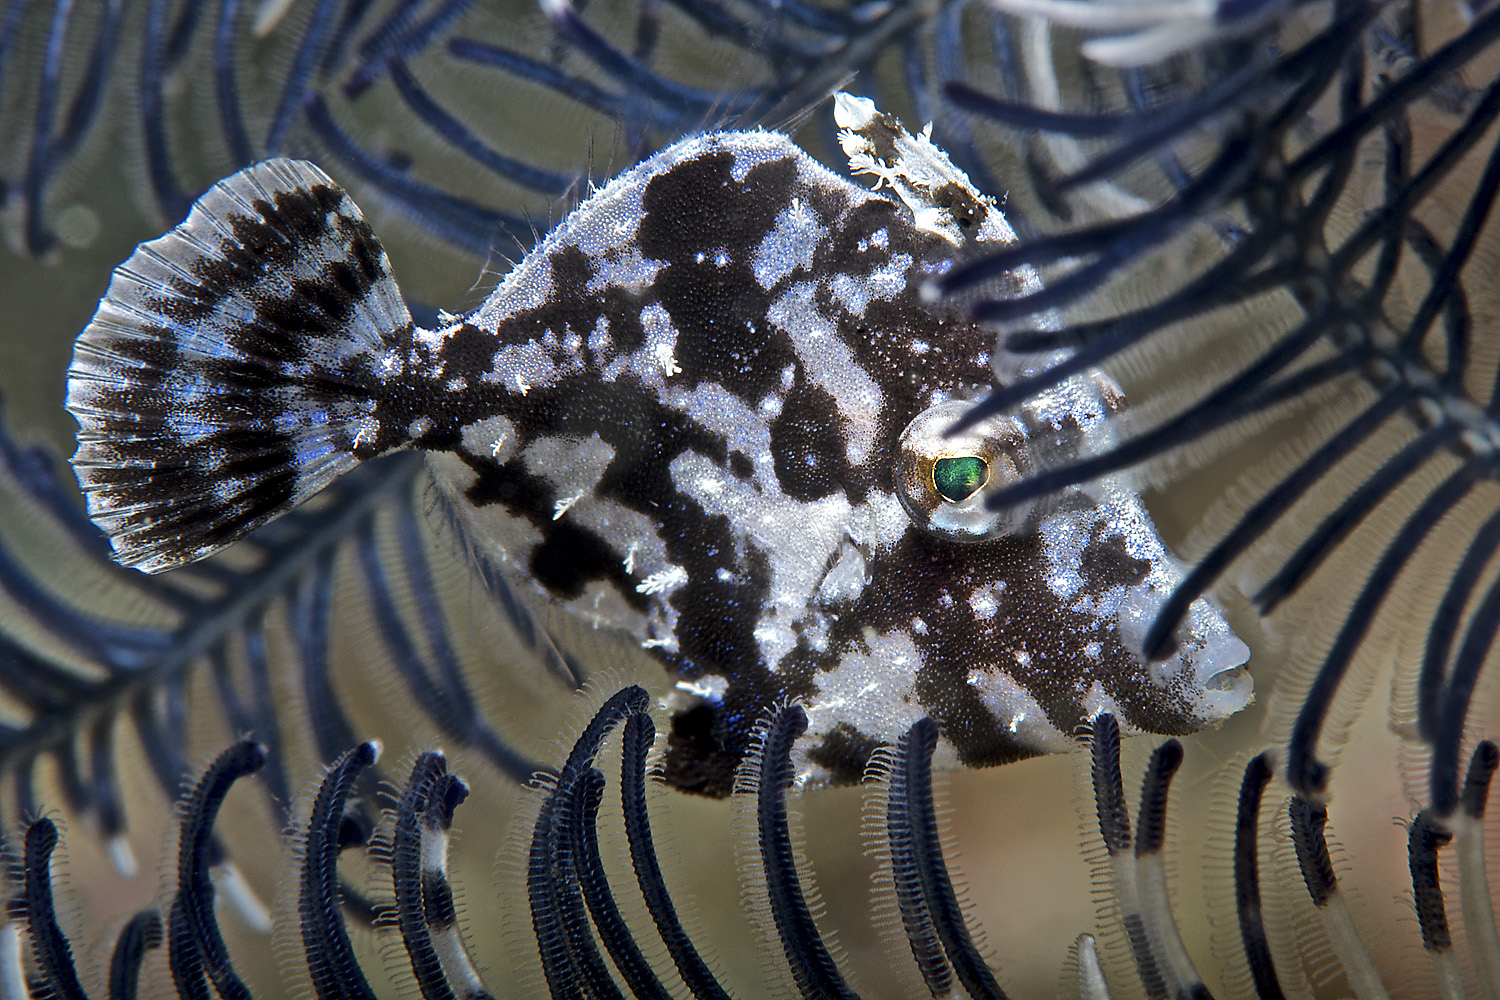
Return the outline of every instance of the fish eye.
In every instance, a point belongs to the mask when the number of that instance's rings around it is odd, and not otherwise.
[[[1028,518],[1032,506],[1024,504],[999,510],[989,510],[985,501],[998,490],[1022,479],[1031,472],[1030,443],[1025,427],[1014,417],[1000,416],[987,419],[959,434],[948,436],[948,431],[972,404],[962,401],[950,401],[932,406],[913,419],[900,436],[895,470],[898,496],[913,521],[933,534],[956,541],[982,541],[1016,531]]]
[[[962,502],[984,485],[988,477],[988,467],[984,459],[976,455],[938,458],[934,463],[933,469],[934,487],[940,496],[951,503]]]

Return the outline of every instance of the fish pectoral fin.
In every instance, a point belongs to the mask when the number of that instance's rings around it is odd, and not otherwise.
[[[495,603],[527,653],[533,656],[543,668],[573,689],[582,688],[588,678],[578,662],[560,650],[550,631],[512,583],[511,574],[515,571],[474,541],[451,497],[441,489],[432,491],[438,499],[437,511],[458,545],[462,546],[467,560],[475,574],[494,598]]]

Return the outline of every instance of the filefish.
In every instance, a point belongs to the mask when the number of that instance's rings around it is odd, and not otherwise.
[[[939,766],[983,767],[1074,746],[1074,731],[1105,710],[1136,732],[1185,733],[1219,722],[1251,700],[1248,649],[1207,599],[1191,606],[1170,659],[1146,663],[1139,641],[1182,574],[1128,483],[1106,478],[1017,509],[992,510],[985,501],[1001,485],[1102,448],[1118,434],[1126,400],[1101,371],[1078,376],[1002,415],[951,435],[970,401],[1016,364],[996,354],[996,334],[924,292],[929,280],[984,245],[1016,239],[1002,213],[935,145],[861,99],[840,94],[835,108],[852,169],[876,177],[874,190],[834,174],[776,131],[721,131],[681,140],[620,175],[575,207],[472,314],[426,330],[413,323],[380,243],[351,200],[312,163],[273,158],[213,186],[173,232],[140,246],[116,271],[70,365],[66,404],[81,426],[72,466],[118,561],[153,573],[205,557],[293,507],[360,463],[401,449],[420,449],[469,546],[525,600],[558,603],[588,624],[626,633],[676,678],[664,774],[682,789],[725,795],[767,709],[795,698],[810,718],[797,763],[804,779],[857,782],[871,754],[925,715],[940,723]],[[1038,280],[1029,270],[1004,278],[1019,293]]]

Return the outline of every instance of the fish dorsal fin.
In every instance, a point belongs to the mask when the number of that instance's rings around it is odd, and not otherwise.
[[[304,500],[373,453],[374,407],[383,375],[399,361],[395,344],[410,336],[412,325],[383,249],[353,202],[318,168],[301,160],[273,159],[254,165],[212,186],[174,231],[140,246],[115,270],[98,310],[76,344],[68,378],[67,407],[81,425],[73,465],[87,497],[90,516],[110,538],[119,562],[155,572],[202,558]]]

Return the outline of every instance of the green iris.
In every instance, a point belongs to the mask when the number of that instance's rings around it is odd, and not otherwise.
[[[986,482],[988,469],[984,460],[976,456],[939,458],[933,465],[934,484],[939,494],[949,502],[958,503],[968,498]]]

